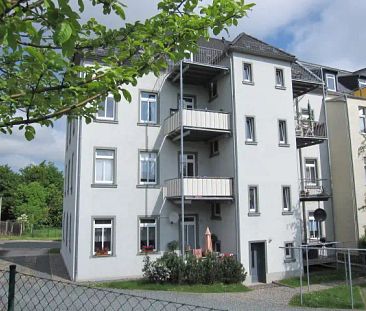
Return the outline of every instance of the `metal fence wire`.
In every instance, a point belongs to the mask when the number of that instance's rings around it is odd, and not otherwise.
[[[97,288],[68,282],[37,277],[30,275],[17,272],[11,267],[12,272],[0,270],[0,310],[7,310],[11,311],[16,310],[83,310],[87,311],[102,310],[135,310],[139,311],[150,310],[162,310],[166,311],[175,310],[185,311],[192,310],[206,311],[219,309],[151,298],[130,294],[122,293],[118,290]],[[12,295],[11,273],[15,276]]]

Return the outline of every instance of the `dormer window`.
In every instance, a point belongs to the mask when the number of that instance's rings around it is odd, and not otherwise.
[[[336,86],[336,78],[335,74],[333,74],[327,73],[325,76],[327,89],[331,91],[337,91]]]
[[[366,79],[360,79],[358,80],[359,84],[359,88],[361,88],[359,89],[366,88]]]

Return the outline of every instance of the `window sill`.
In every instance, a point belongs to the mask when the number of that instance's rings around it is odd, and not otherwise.
[[[139,122],[138,121],[137,126],[153,127],[160,127],[160,124],[154,123],[145,123]]]
[[[280,142],[278,146],[281,147],[290,147],[290,144],[281,143]]]
[[[245,141],[245,144],[248,145],[256,145],[259,143],[256,141]]]
[[[295,213],[292,211],[284,211],[283,210],[282,215],[292,215]]]
[[[160,189],[161,187],[161,186],[157,184],[138,184],[137,183],[136,188],[145,188]]]
[[[294,258],[287,258],[289,259],[285,259],[284,262],[285,263],[291,263],[296,262],[296,259]]]
[[[90,185],[92,186],[90,187],[95,188],[117,188],[117,184],[102,184],[94,183]]]
[[[285,86],[277,85],[274,87],[279,90],[286,90],[286,87]]]
[[[89,257],[93,259],[100,258],[112,258],[117,256],[114,254],[110,255],[93,255]]]
[[[141,256],[156,255],[160,255],[160,251],[152,251],[148,252],[139,252],[138,251],[137,256]]]
[[[251,217],[257,217],[261,215],[261,213],[259,212],[248,212],[248,216]]]
[[[253,86],[256,84],[252,81],[242,81],[242,84],[246,85],[250,85]]]
[[[96,123],[101,123],[114,124],[118,124],[118,121],[116,120],[110,120],[98,119],[93,119],[95,120],[92,122]]]

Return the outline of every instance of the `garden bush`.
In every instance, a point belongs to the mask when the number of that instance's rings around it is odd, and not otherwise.
[[[144,261],[143,275],[145,279],[151,282],[160,283],[168,282],[173,283],[200,284],[212,284],[217,282],[221,282],[226,284],[243,282],[245,279],[247,274],[242,264],[233,257],[218,257],[212,254],[208,254],[205,258],[198,258],[188,253],[185,261],[174,252],[166,252],[163,256],[152,262],[147,255]]]

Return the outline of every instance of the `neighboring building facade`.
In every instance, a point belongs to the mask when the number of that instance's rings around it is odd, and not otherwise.
[[[324,237],[328,240],[334,240],[333,215],[325,111],[322,80],[303,65],[295,61],[295,57],[245,34],[241,34],[230,43],[215,39],[199,42],[200,49],[191,59],[183,61],[183,117],[178,110],[180,94],[180,66],[173,66],[159,77],[149,74],[139,79],[136,87],[128,87],[134,101],[127,105],[123,100],[117,104],[112,97],[107,97],[92,123],[88,125],[81,119],[68,122],[65,161],[65,196],[64,201],[62,255],[71,278],[76,281],[110,279],[141,276],[144,255],[147,251],[152,258],[162,255],[171,241],[181,241],[181,222],[180,131],[183,125],[184,218],[184,238],[187,248],[195,249],[203,247],[205,230],[208,226],[213,234],[214,251],[234,254],[243,264],[248,272],[247,283],[268,282],[297,274],[299,270],[298,252],[286,250],[280,247],[300,245],[302,239],[306,242]],[[327,211],[327,221],[319,226],[314,224],[314,212],[318,207]],[[311,128],[303,119],[311,114]],[[294,110],[296,119],[302,113],[302,122],[294,121]]]

